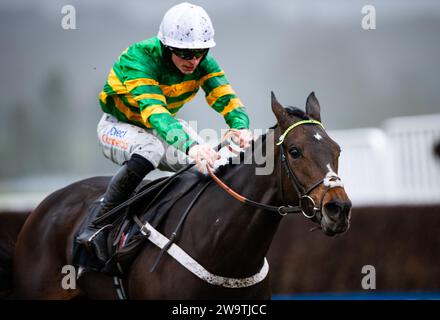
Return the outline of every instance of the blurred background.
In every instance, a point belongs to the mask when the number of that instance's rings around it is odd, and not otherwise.
[[[274,91],[281,103],[303,108],[308,94],[313,90],[320,101],[323,121],[330,134],[342,147],[340,172],[355,208],[359,208],[359,221],[368,222],[369,208],[380,206],[386,210],[379,215],[382,227],[391,216],[404,215],[397,221],[406,221],[408,213],[403,208],[411,206],[411,219],[421,219],[417,213],[436,213],[427,221],[433,237],[405,237],[424,231],[411,229],[415,224],[410,223],[405,230],[392,228],[403,241],[415,240],[403,261],[397,263],[393,255],[388,258],[397,265],[418,259],[415,255],[421,245],[431,259],[423,265],[430,278],[422,283],[399,287],[394,283],[382,282],[382,290],[431,291],[440,292],[438,230],[440,215],[440,159],[434,156],[435,143],[440,142],[440,90],[438,77],[440,73],[440,3],[434,0],[320,1],[195,0],[191,3],[203,6],[213,21],[217,46],[212,50],[248,111],[253,129],[265,129],[276,123],[270,108],[270,90]],[[96,126],[101,114],[98,95],[114,62],[122,51],[131,44],[157,34],[159,24],[166,10],[181,1],[132,0],[128,1],[87,0],[1,0],[0,5],[0,68],[2,75],[0,90],[0,210],[31,210],[49,193],[73,181],[96,175],[112,175],[117,168],[101,154],[96,135]],[[208,108],[202,92],[178,113],[181,118],[198,121],[198,129],[213,128],[219,131],[225,127],[223,118]],[[280,292],[356,291],[360,289],[360,266],[353,286],[340,277],[339,286],[322,287],[322,283],[304,287],[280,278],[273,280]],[[64,5],[72,5],[76,11],[76,30],[64,30],[61,24]],[[366,14],[361,11],[365,5],[373,5],[376,11],[376,30],[363,30],[361,23]],[[273,252],[275,269],[288,270],[289,266]],[[350,241],[354,256],[363,239]],[[363,223],[365,229],[348,231],[350,235],[370,234]],[[320,255],[315,255],[317,265],[328,259],[325,251]],[[411,271],[411,276],[417,278],[419,273]],[[403,273],[400,278],[409,277],[409,273]],[[353,230],[357,222],[354,214]]]

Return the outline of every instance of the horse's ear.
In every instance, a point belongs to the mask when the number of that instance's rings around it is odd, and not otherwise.
[[[287,121],[288,117],[288,115],[285,109],[277,100],[273,91],[271,91],[271,100],[272,110],[275,115],[277,119],[278,124],[282,125]]]
[[[320,110],[320,105],[314,93],[315,92],[311,92],[308,97],[306,103],[306,113],[313,119],[319,121],[321,121]]]

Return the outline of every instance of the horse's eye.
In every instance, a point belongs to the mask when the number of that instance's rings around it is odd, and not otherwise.
[[[297,159],[301,157],[301,155],[302,155],[300,150],[296,147],[291,147],[289,150],[289,152],[294,159]]]

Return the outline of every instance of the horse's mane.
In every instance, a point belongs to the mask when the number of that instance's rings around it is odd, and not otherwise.
[[[252,141],[251,145],[250,150],[243,151],[236,157],[240,157],[240,163],[233,163],[230,157],[228,163],[222,165],[217,168],[217,172],[220,174],[225,172],[229,168],[239,165],[241,165],[244,160],[245,156],[247,152],[253,152],[256,146],[261,144],[265,144],[267,136],[267,133],[263,133],[258,139]],[[289,116],[293,116],[302,120],[310,120],[309,116],[306,112],[299,108],[292,106],[285,106],[285,110]],[[276,124],[270,127],[269,130],[273,130],[273,129],[277,128],[278,124],[277,122]]]
[[[232,160],[235,158],[229,158],[227,163],[219,166],[216,170],[218,174],[220,174],[224,173],[229,169],[238,166],[242,165],[246,156],[250,153],[253,153],[255,149],[259,147],[260,145],[264,145],[266,143],[267,133],[268,132],[266,132],[253,141],[252,139],[251,145],[247,150],[243,151],[242,151],[235,157],[239,157],[239,162],[235,161]],[[276,128],[277,124],[274,125],[268,129],[272,129]]]
[[[298,118],[302,120],[310,120],[310,118],[308,114],[306,112],[299,108],[291,106],[287,106],[284,108],[288,115],[291,116]],[[274,129],[278,126],[277,122],[276,124],[269,128],[270,129]]]
[[[288,114],[295,117],[299,118],[302,120],[310,120],[310,118],[306,113],[305,111],[296,107],[291,106],[287,106],[285,109]]]

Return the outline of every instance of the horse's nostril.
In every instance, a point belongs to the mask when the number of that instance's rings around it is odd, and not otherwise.
[[[340,210],[340,207],[337,202],[332,202],[325,204],[325,209],[326,213],[333,215],[335,215],[339,214]]]
[[[327,214],[334,216],[338,216],[341,214],[347,215],[350,211],[351,207],[351,203],[350,202],[340,201],[333,201],[326,204],[325,205],[325,210]]]

